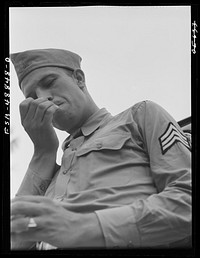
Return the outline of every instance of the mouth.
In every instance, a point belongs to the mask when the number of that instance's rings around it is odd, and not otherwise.
[[[62,105],[65,104],[64,102],[60,103],[62,102],[58,103],[57,101],[57,103],[55,102],[54,104],[57,108],[54,114],[56,114],[56,115],[60,113],[62,110]]]
[[[58,102],[54,102],[54,104],[58,107],[59,107],[64,103],[62,102],[63,103]]]

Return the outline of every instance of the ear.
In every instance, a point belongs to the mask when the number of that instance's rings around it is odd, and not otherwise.
[[[80,69],[76,69],[74,72],[74,77],[77,82],[77,85],[81,88],[85,87],[86,86],[85,83],[85,76],[82,70]]]

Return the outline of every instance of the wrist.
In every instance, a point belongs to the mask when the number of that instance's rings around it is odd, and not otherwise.
[[[56,153],[50,153],[34,152],[31,161],[29,165],[29,169],[40,176],[42,178],[47,178],[51,179],[54,175],[56,171],[55,171],[57,166],[56,165]]]
[[[42,157],[52,158],[53,157],[57,155],[57,150],[59,149],[50,150],[46,150],[39,148],[34,147],[34,152],[33,156],[37,158]]]
[[[42,176],[38,173],[36,173],[29,168],[26,173],[20,186],[16,194],[16,196],[33,195],[39,195],[43,196],[45,194],[46,190],[51,182],[52,179],[50,178],[45,178],[42,174]]]
[[[105,243],[104,237],[97,215],[94,213],[91,213],[87,214],[82,214],[80,220],[79,218],[80,226],[78,232],[82,232],[82,234],[80,234],[77,242],[80,247],[100,247],[104,248],[106,246]]]

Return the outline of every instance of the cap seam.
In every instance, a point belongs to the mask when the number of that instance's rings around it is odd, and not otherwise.
[[[75,69],[65,65],[63,65],[56,63],[45,63],[47,64],[42,64],[36,67],[34,67],[35,65],[35,63],[33,67],[28,68],[28,70],[26,70],[26,72],[19,77],[19,85],[21,89],[21,84],[23,79],[31,72],[34,70],[44,67],[55,67],[66,68],[72,71],[77,70]]]

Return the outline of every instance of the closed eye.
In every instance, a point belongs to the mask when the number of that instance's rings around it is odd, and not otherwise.
[[[51,87],[56,80],[57,78],[58,80],[59,75],[54,73],[52,73],[47,75],[46,75],[42,77],[39,81],[37,81],[36,85],[33,85],[33,89],[38,87],[45,89],[47,89]],[[34,99],[37,99],[37,96],[34,89],[33,92],[26,92],[25,96],[26,98],[31,97]]]
[[[53,84],[58,77],[57,75],[52,74],[47,76],[46,76],[39,81],[39,86],[42,88],[48,88],[52,86],[53,86]]]

